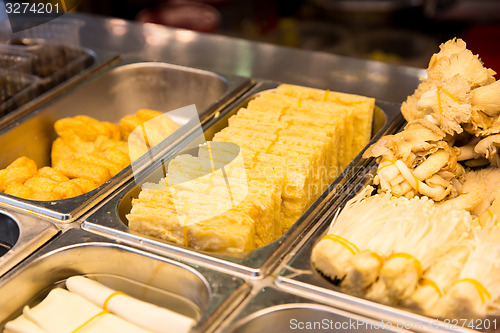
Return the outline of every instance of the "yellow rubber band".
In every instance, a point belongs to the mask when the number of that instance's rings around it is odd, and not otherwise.
[[[461,105],[461,102],[452,94],[440,86],[437,86],[437,92],[438,108],[440,114],[441,112],[441,115],[443,111],[442,106],[441,92],[445,94],[454,101],[460,105]]]
[[[391,166],[391,165],[395,165],[396,161],[397,160],[384,160],[386,161],[382,161],[379,166],[377,172],[378,172],[384,168]],[[385,162],[389,162],[390,163],[382,164]]]
[[[442,107],[441,96],[440,88],[438,85],[437,93],[438,109],[438,110],[441,115],[443,111]]]
[[[375,252],[371,251],[368,253],[375,258],[379,263],[381,267],[383,266],[384,262],[384,258],[382,256]]]
[[[413,177],[415,181],[415,189],[418,194],[419,191],[419,179],[415,176],[413,172],[410,171],[410,172]]]
[[[102,307],[103,307],[104,311],[109,312],[107,306],[110,300],[115,296],[120,295],[127,296],[126,294],[120,291],[116,291],[112,293],[105,299],[105,300]]]
[[[429,286],[433,288],[439,295],[441,298],[443,295],[443,294],[441,290],[436,283],[432,280],[427,278],[423,278],[421,282],[422,286]]]
[[[360,251],[358,247],[354,244],[347,240],[346,239],[334,234],[327,234],[321,239],[328,239],[338,243],[343,246],[347,249],[354,255],[358,254]]]
[[[484,303],[486,302],[486,298],[489,299],[491,299],[491,295],[485,287],[478,281],[474,279],[469,278],[465,278],[460,280],[454,283],[457,284],[463,282],[468,282],[472,284],[475,287],[479,294],[483,304]]]
[[[397,253],[391,254],[387,260],[389,260],[395,258],[402,258],[406,259],[411,260],[414,262],[414,265],[418,275],[421,276],[422,276],[423,272],[422,266],[419,260],[412,255],[408,253],[400,252],[401,253]]]
[[[478,219],[480,226],[484,227],[484,226],[488,220],[488,216],[484,224],[482,221],[486,215],[483,213]],[[494,220],[496,220],[495,219],[495,215],[493,214],[489,208],[488,208],[486,212],[484,213],[488,213],[489,217],[490,218]],[[495,225],[496,225],[496,221],[495,221]]]
[[[103,310],[90,318],[82,324],[76,328],[76,329],[71,332],[74,333],[78,331],[87,325],[92,321],[98,317],[105,314],[110,313],[106,310]]]
[[[441,92],[445,93],[446,95],[458,104],[462,104],[461,103],[458,98],[457,98],[452,94],[443,88],[439,86],[438,85],[438,89],[442,91]]]

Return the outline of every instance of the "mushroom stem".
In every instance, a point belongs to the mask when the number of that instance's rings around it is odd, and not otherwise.
[[[476,159],[481,157],[481,154],[475,152],[474,150],[474,146],[472,145],[467,145],[465,146],[459,147],[460,151],[460,155],[457,158],[458,161],[463,161],[472,159]]]
[[[398,160],[395,164],[400,171],[403,176],[413,189],[415,189],[415,192],[420,193],[433,199],[439,201],[443,199],[451,191],[451,187],[447,189],[439,185],[435,187],[431,187],[423,182],[418,180],[417,178],[402,161]]]
[[[422,181],[430,177],[436,173],[447,163],[450,156],[446,151],[442,150],[438,150],[438,151],[431,155],[422,163],[414,169],[413,173],[418,179]]]

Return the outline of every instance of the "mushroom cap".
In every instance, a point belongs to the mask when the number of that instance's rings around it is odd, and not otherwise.
[[[496,135],[491,135],[486,137],[478,142],[475,147],[474,150],[475,152],[484,156],[489,159],[492,155],[497,153],[498,146],[500,146],[500,134],[494,134]]]

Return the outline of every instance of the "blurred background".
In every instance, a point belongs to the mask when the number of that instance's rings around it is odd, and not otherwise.
[[[479,53],[485,65],[500,73],[500,0],[106,0],[81,0],[76,10],[81,12],[178,27],[206,33],[214,33],[286,46],[327,52],[354,57],[378,60],[390,63],[425,68],[432,53],[436,52],[440,43],[454,37],[462,37],[474,53]]]

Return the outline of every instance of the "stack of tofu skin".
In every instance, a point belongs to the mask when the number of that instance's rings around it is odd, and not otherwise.
[[[177,156],[168,163],[168,170],[159,183],[144,183],[137,199],[133,199],[131,212],[127,216],[130,230],[200,250],[237,253],[243,252],[267,245],[282,236],[368,143],[372,134],[372,121],[375,104],[374,98],[283,84],[276,89],[260,93],[228,120],[228,126],[216,134],[212,140],[199,147],[198,156],[186,154]]]

